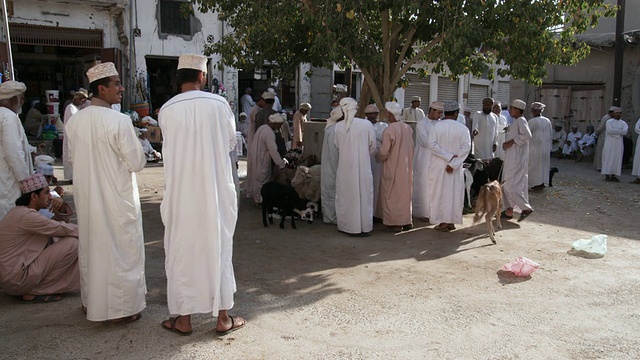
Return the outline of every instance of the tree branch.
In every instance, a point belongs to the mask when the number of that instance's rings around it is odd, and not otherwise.
[[[428,51],[443,40],[446,35],[445,33],[439,35],[431,41],[425,46],[415,55],[410,59],[409,59],[405,65],[401,67],[399,71],[397,72],[392,80],[396,83],[400,80],[401,77],[405,75],[408,70],[412,66],[423,57],[426,53]]]

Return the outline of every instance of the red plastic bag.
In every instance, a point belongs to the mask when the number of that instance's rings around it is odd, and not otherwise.
[[[514,273],[517,276],[525,277],[529,276],[539,268],[539,264],[527,258],[523,257],[519,257],[512,261],[502,266],[502,270]]]

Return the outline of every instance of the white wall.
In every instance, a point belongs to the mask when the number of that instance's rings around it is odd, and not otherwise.
[[[636,0],[625,0],[625,23],[624,30],[625,32],[640,29],[640,1]],[[611,18],[600,19],[598,26],[585,32],[587,34],[595,34],[610,33],[615,34],[616,24],[616,16]],[[608,0],[607,3],[616,5],[619,2],[616,0]]]

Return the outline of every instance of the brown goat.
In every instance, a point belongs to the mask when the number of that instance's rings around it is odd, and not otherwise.
[[[502,191],[500,183],[495,180],[482,186],[476,201],[475,208],[474,224],[477,223],[484,215],[487,226],[487,231],[492,242],[496,245],[495,234],[495,230],[492,222],[494,215],[497,219],[498,228],[502,228],[500,219],[502,204]]]

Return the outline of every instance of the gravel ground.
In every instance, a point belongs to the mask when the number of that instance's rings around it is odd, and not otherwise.
[[[193,316],[193,336],[181,337],[160,329],[160,322],[167,317],[162,226],[158,209],[162,197],[163,167],[151,164],[139,174],[138,181],[143,205],[148,292],[147,307],[140,321],[122,326],[87,322],[82,313],[79,294],[70,294],[60,303],[24,305],[0,291],[0,359],[469,359],[640,359],[640,293],[638,225],[640,202],[640,186],[632,184],[628,169],[618,183],[605,182],[590,164],[554,159],[551,163],[561,169],[554,179],[555,187],[530,195],[535,211],[525,222],[505,221],[494,246],[484,234],[485,224],[472,225],[471,215],[465,215],[464,225],[445,235],[420,222],[410,232],[394,233],[377,224],[369,238],[350,238],[318,220],[312,224],[300,223],[297,230],[262,227],[259,210],[243,199],[235,239],[234,261],[238,286],[233,314],[242,315],[248,322],[246,328],[221,338],[214,335],[215,320],[208,314]],[[609,252],[601,259],[589,259],[568,255],[572,241],[598,234],[608,234]],[[523,255],[542,265],[530,278],[517,278],[499,271],[501,265]],[[73,185],[64,187],[71,196]],[[55,174],[63,172],[58,163]]]

